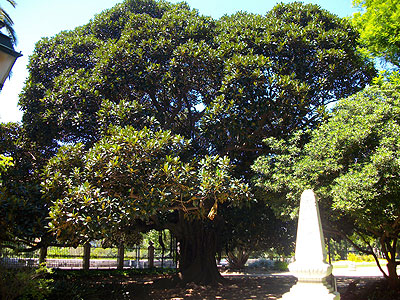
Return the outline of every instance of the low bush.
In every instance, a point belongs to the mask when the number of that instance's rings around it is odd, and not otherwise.
[[[276,260],[278,261],[274,261],[274,270],[281,271],[288,271],[288,263],[285,261],[280,261]]]
[[[259,269],[267,269],[265,270],[271,269],[273,265],[273,262],[274,261],[263,258],[260,258],[248,264],[249,269],[250,268]]]
[[[288,264],[286,261],[276,260],[271,260],[263,258],[260,258],[253,262],[248,265],[249,268],[260,269],[268,270],[281,271],[287,271],[288,269]]]
[[[118,255],[118,249],[114,248],[92,248],[91,251],[91,258],[116,258]]]
[[[177,273],[175,269],[152,268],[154,269],[98,270],[54,270],[50,277],[54,279],[51,292],[45,300],[61,300],[104,299],[114,300],[129,299],[146,299],[139,294],[147,287],[132,282],[130,278],[134,278],[137,276],[155,276],[155,278],[164,275]],[[130,284],[124,284],[124,282],[131,282]]]
[[[4,300],[11,300],[16,299],[23,300],[27,299],[32,300],[37,300],[46,299],[46,296],[50,294],[52,281],[54,280],[46,278],[49,270],[43,266],[35,270],[31,269],[12,269],[0,268],[0,298]]]
[[[348,260],[354,262],[374,262],[375,260],[373,256],[374,255],[358,255],[353,253],[349,253],[347,257]]]

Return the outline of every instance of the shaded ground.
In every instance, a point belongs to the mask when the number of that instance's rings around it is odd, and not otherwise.
[[[241,300],[266,299],[279,299],[285,293],[290,290],[291,286],[295,284],[296,280],[293,276],[270,275],[266,276],[243,275],[241,276],[226,276],[226,284],[216,287],[206,287],[198,286],[193,284],[189,285],[184,288],[178,288],[152,289],[145,299],[164,300],[183,300],[187,299],[194,300],[212,299]],[[337,279],[338,290],[341,294],[343,300],[345,295],[352,296],[347,299],[362,299],[360,298],[354,298],[355,295],[360,296],[362,290],[365,290],[367,285],[379,281],[379,278],[360,278],[342,277]]]
[[[171,277],[167,275],[115,275],[105,274],[96,278],[92,276],[84,277],[80,276],[75,278],[71,277],[55,280],[61,285],[49,299],[55,299],[59,300],[66,299],[82,299],[86,300],[97,299],[104,299],[167,300],[211,300],[224,299],[229,300],[278,299],[294,285],[296,280],[293,276],[283,275],[249,274],[225,274],[226,283],[214,287],[191,284],[183,287],[175,287],[171,282]],[[395,300],[400,299],[400,293],[393,293],[387,294],[388,289],[381,285],[382,277],[337,277],[337,284],[342,300],[376,300]]]
[[[150,291],[148,299],[152,299],[156,300],[167,299],[179,300],[188,299],[194,300],[207,299],[227,299],[232,300],[263,299],[277,299],[284,293],[289,290],[291,286],[295,283],[295,278],[287,276],[245,276],[226,276],[226,283],[216,287],[208,287],[198,286],[194,284],[190,284],[184,288],[161,289],[154,289]]]

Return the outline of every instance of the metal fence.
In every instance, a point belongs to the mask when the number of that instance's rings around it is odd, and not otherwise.
[[[74,269],[83,269],[84,247],[47,247],[46,265],[51,268]],[[0,264],[6,267],[11,267],[15,268],[22,267],[33,267],[39,265],[40,251],[16,253],[8,249],[0,249]],[[90,253],[90,269],[110,269],[117,268],[118,262],[118,248],[104,248],[92,246]],[[124,268],[145,268],[149,267],[149,253],[147,247],[140,246],[132,248],[126,248],[124,252]],[[165,253],[160,249],[155,249],[154,254],[154,267],[176,268],[176,249],[168,249]]]

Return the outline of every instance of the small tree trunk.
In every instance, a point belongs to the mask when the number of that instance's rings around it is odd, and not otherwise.
[[[244,249],[240,247],[235,250],[237,251],[230,251],[227,253],[228,257],[229,264],[230,268],[240,270],[240,269],[244,269],[246,263],[249,257],[250,253]]]
[[[124,267],[124,249],[125,251],[123,243],[121,243],[118,248],[117,266],[118,271],[119,270],[122,270]]]
[[[90,266],[90,247],[91,247],[90,243],[86,243],[84,244],[84,248],[83,265],[83,269],[85,270],[89,270]]]
[[[46,262],[47,252],[47,247],[42,247],[41,249],[40,247],[39,260],[39,264],[42,264]]]
[[[155,249],[153,245],[153,243],[154,242],[150,241],[150,244],[148,248],[148,266],[149,268],[153,268],[154,266],[154,249]]]

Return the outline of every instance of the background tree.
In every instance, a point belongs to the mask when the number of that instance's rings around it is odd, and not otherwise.
[[[213,152],[222,155],[228,155],[236,163],[239,174],[249,173],[251,164],[260,154],[267,153],[270,149],[261,141],[267,137],[283,137],[300,128],[312,128],[323,118],[325,105],[362,89],[375,75],[374,69],[357,51],[358,34],[347,21],[339,18],[315,5],[304,5],[299,2],[289,4],[279,4],[264,16],[250,14],[241,12],[234,15],[222,17],[218,24],[219,34],[215,40],[224,61],[224,75],[218,96],[207,106],[204,116],[201,120],[201,128]]]
[[[16,36],[15,32],[13,28],[13,22],[11,18],[8,13],[4,10],[2,6],[0,6],[0,29],[5,27],[10,36],[13,43],[16,44]],[[6,190],[3,186],[3,180],[4,174],[7,170],[9,168],[14,166],[12,156],[0,154],[0,187],[1,191],[0,193],[0,197],[3,196]],[[0,243],[4,241],[9,239],[10,227],[8,223],[8,226],[3,214],[3,217],[0,223],[2,226],[2,231],[0,234]],[[8,0],[6,1],[15,8],[16,2],[12,0]],[[2,201],[4,201],[4,197]]]
[[[262,157],[255,163],[254,168],[259,174],[258,184],[264,188],[271,199],[275,199],[275,209],[284,214],[295,213],[301,193],[305,188],[313,188],[320,200],[320,205],[325,222],[324,229],[341,235],[348,234],[338,224],[342,223],[346,224],[351,223],[353,231],[363,240],[366,246],[365,252],[374,256],[385,277],[390,280],[391,285],[398,288],[400,283],[396,268],[399,263],[396,259],[400,230],[399,223],[400,217],[399,206],[399,180],[400,162],[398,158],[400,153],[400,87],[398,83],[385,82],[380,85],[374,85],[347,99],[341,100],[332,113],[330,119],[311,133],[311,140],[303,147],[298,146],[301,134],[295,135],[290,142],[269,139],[269,143],[282,151],[279,155]],[[380,267],[377,256],[368,240],[368,236],[378,240],[381,251],[387,261],[387,273]]]
[[[294,247],[296,230],[296,225],[294,221],[289,219],[285,220],[278,218],[272,209],[263,201],[252,202],[240,207],[223,207],[220,213],[224,219],[225,225],[222,234],[222,246],[228,258],[230,268],[235,269],[243,269],[249,257],[261,254],[268,253],[275,256],[288,256],[294,251]]]
[[[262,143],[263,139],[267,137],[287,138],[293,132],[299,129],[313,129],[325,117],[325,105],[352,94],[365,86],[375,75],[374,67],[357,51],[358,34],[349,23],[315,5],[304,5],[300,3],[278,5],[264,16],[241,12],[231,16],[224,16],[218,23],[218,34],[215,39],[215,43],[224,62],[223,77],[218,94],[206,108],[200,122],[201,138],[213,154],[228,155],[235,164],[235,174],[248,180],[254,175],[250,167],[259,155],[274,152],[269,146]],[[264,212],[271,228],[277,228],[273,225],[282,222],[269,215],[268,211],[260,210],[260,204],[269,200],[257,192],[257,199],[246,212],[227,213],[227,223],[232,216],[245,216],[252,220],[241,220],[234,218],[237,224],[248,224],[243,226],[244,230],[253,228],[250,224],[258,223],[259,213]],[[255,229],[254,233],[242,231],[236,235],[238,241],[234,242],[235,236],[229,236],[230,245],[244,245],[242,241],[249,240],[253,241],[248,245],[256,245],[255,236],[262,241],[261,230]],[[259,246],[271,247],[260,241]]]
[[[43,166],[46,161],[46,157],[36,148],[36,144],[30,140],[26,139],[23,128],[18,124],[14,123],[0,124],[0,153],[4,153],[8,163],[7,168],[0,171],[0,222],[1,226],[0,233],[0,248],[7,247],[20,250],[32,251],[51,241],[53,242],[46,226],[50,203],[44,202],[41,196],[39,171]]]
[[[382,0],[356,0],[352,3],[361,10],[359,12],[353,15],[352,22],[359,30],[361,42],[366,49],[371,52],[374,56],[383,58],[387,62],[393,64],[396,68],[400,68],[400,14],[399,10],[400,2],[399,0],[388,1]]]
[[[8,167],[13,166],[12,159],[12,157],[8,157],[3,155],[0,155],[0,172],[2,172],[6,171]]]
[[[8,157],[3,155],[0,155],[0,175],[5,172],[8,168],[13,166],[12,157]],[[0,233],[0,238],[1,240],[5,240],[7,235],[6,229],[5,231],[3,228],[3,232]],[[3,181],[0,176],[0,189],[3,189]],[[4,229],[6,227],[3,220],[2,228],[3,227]]]

